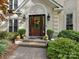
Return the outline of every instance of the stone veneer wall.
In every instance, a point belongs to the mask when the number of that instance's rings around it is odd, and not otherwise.
[[[64,7],[63,11],[64,9],[64,27],[66,30],[66,15],[69,14],[73,13],[73,30],[78,31],[78,26],[79,28],[77,21],[78,23],[77,17],[77,13],[78,15],[77,10],[77,3],[76,5],[77,0],[65,0],[64,4],[63,8]]]

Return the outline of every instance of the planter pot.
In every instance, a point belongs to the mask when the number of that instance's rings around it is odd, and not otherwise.
[[[17,37],[16,35],[15,44],[19,44],[22,43],[21,37],[18,35]]]
[[[22,38],[18,35],[17,37],[16,35],[16,39],[17,41],[21,39]]]
[[[15,41],[15,44],[21,44],[23,42],[19,40],[20,41]]]

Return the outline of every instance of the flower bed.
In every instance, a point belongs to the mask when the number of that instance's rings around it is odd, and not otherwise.
[[[4,54],[0,55],[0,59],[8,59],[9,56],[12,55],[13,52],[17,49],[18,45],[14,44],[11,44],[6,50]]]

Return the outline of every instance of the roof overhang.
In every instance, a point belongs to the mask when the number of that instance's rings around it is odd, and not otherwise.
[[[58,1],[53,0],[49,0],[50,3],[56,7],[54,8],[61,9],[64,7],[57,2]],[[24,4],[28,1],[24,0],[15,11],[16,12],[24,6]]]
[[[58,1],[53,0],[49,0],[50,2],[56,6],[56,7],[61,9],[62,8],[64,7],[57,2]]]

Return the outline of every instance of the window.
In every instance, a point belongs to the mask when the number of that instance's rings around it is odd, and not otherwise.
[[[9,9],[13,9],[14,6],[14,9],[17,9],[18,5],[18,0],[9,0]]]
[[[9,9],[13,9],[13,0],[9,0]]]
[[[18,20],[16,19],[14,20],[9,20],[9,32],[17,32],[18,28]]]
[[[14,0],[14,9],[17,9],[18,7],[18,0]]]
[[[73,30],[73,14],[67,14],[66,17],[66,29],[69,30]]]
[[[12,32],[13,26],[12,28],[13,24],[12,26],[13,23],[12,20],[9,20],[9,32]]]
[[[18,28],[18,20],[16,18],[14,21],[14,32],[17,32]]]

